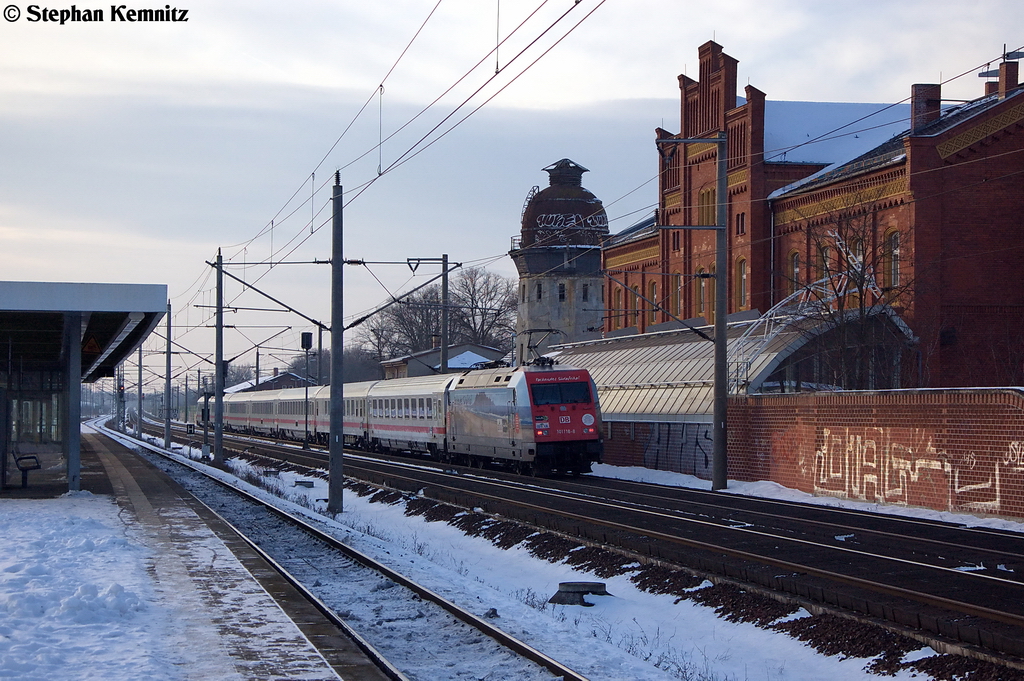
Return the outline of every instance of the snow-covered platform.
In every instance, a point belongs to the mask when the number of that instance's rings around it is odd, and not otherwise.
[[[18,527],[0,533],[6,546],[0,579],[0,603],[11,615],[0,642],[0,676],[6,670],[32,678],[58,678],[74,669],[89,670],[88,678],[121,679],[343,679],[347,681],[385,678],[346,637],[341,636],[225,524],[174,482],[130,450],[103,435],[82,432],[82,491],[44,498],[45,476],[26,490],[5,490],[0,496],[0,511]]]

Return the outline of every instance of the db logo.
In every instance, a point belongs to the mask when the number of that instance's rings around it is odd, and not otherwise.
[[[559,423],[562,424],[567,424],[571,423],[571,418],[568,416],[560,416],[559,419]]]

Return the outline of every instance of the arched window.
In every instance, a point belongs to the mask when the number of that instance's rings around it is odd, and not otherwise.
[[[634,286],[631,290],[630,303],[630,315],[627,321],[627,326],[638,326],[640,320],[639,303],[640,299],[638,287]]]
[[[701,268],[697,270],[694,289],[695,293],[695,311],[698,316],[704,316],[706,311],[706,285],[707,279],[703,277],[705,271]]]
[[[648,298],[651,302],[649,306],[648,324],[653,324],[657,323],[657,317],[658,309],[655,304],[658,303],[657,290],[657,285],[655,281],[651,281],[648,286]]]
[[[717,224],[717,201],[715,188],[701,190],[698,194],[698,225],[713,225]]]
[[[820,278],[825,278],[835,271],[835,265],[833,261],[833,256],[831,247],[825,246],[820,249],[820,259],[819,266]]]
[[[864,264],[865,256],[864,243],[863,239],[857,239],[851,244],[850,253],[852,256],[852,260],[849,264],[849,270],[860,273],[864,271]]]
[[[670,304],[671,313],[677,317],[681,315],[681,294],[682,278],[680,273],[676,272],[671,275]]]
[[[883,286],[890,289],[900,286],[900,235],[898,231],[894,230],[886,234],[884,243],[883,260]]]
[[[706,317],[709,322],[714,323],[717,310],[717,278],[716,265],[711,265],[711,272],[712,278],[703,280],[709,282],[706,294],[708,315]]]
[[[850,307],[860,307],[862,292],[867,286],[867,271],[865,262],[864,243],[863,239],[857,239],[851,245],[849,254],[848,271],[850,272],[851,282],[849,300]]]
[[[786,273],[787,281],[787,290],[789,294],[795,293],[800,287],[800,256],[798,251],[792,251],[787,259],[787,269]]]
[[[748,304],[748,273],[747,262],[745,258],[741,258],[737,261],[736,268],[736,311],[747,309]]]
[[[622,289],[618,287],[614,289],[612,311],[612,328],[617,329],[622,328],[623,303],[622,294]]]

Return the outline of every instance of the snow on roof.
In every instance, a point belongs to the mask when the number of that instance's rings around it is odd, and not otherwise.
[[[292,372],[283,372],[275,375],[273,374],[261,377],[258,383],[260,385],[287,377],[289,377],[303,381],[302,377]],[[257,384],[255,380],[251,379],[223,389],[225,394],[232,394],[238,392],[244,391],[253,387]]]
[[[453,369],[470,368],[476,364],[491,362],[492,360],[468,350],[449,359],[448,364],[449,369]],[[434,367],[439,368],[440,364]]]
[[[848,161],[906,131],[909,127],[910,105],[906,104],[811,102],[767,101],[765,105],[765,129],[764,140],[765,160],[769,162],[795,162],[836,164]]]
[[[908,125],[895,126],[896,132],[876,144],[861,149],[859,154],[848,158],[844,158],[820,171],[769,194],[770,199],[796,191],[818,186],[857,174],[900,163],[905,160],[904,141],[911,131]],[[1000,103],[999,95],[989,95],[978,99],[957,105],[944,107],[939,117],[913,131],[914,136],[934,136],[952,128]],[[848,127],[852,128],[864,125],[874,117]],[[1006,96],[1008,97],[1024,94],[1021,89]],[[898,106],[878,115],[883,116],[890,111],[896,111]]]

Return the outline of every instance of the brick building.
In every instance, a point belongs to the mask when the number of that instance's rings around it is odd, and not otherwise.
[[[771,196],[775,267],[772,282],[777,297],[827,275],[831,271],[849,270],[855,273],[843,299],[850,306],[885,303],[896,309],[918,337],[915,366],[901,370],[913,384],[934,387],[1021,385],[1024,381],[1024,267],[1024,94],[1018,85],[1018,63],[1006,61],[999,65],[998,80],[987,83],[984,97],[943,109],[940,85],[913,85],[911,100],[912,115],[908,131],[844,164]]]
[[[607,276],[605,334],[614,335],[657,330],[670,321],[700,318],[712,321],[719,305],[714,296],[714,231],[683,228],[715,224],[717,144],[671,142],[675,139],[728,135],[728,313],[764,312],[801,296],[820,296],[838,315],[833,319],[836,366],[823,367],[821,351],[809,352],[789,372],[797,381],[863,388],[1023,384],[1024,380],[1024,269],[1019,265],[1024,255],[1024,108],[1016,62],[1006,60],[981,99],[944,108],[939,85],[914,85],[908,117],[894,107],[876,107],[889,120],[903,117],[900,135],[880,137],[870,119],[840,133],[792,135],[812,142],[841,137],[861,145],[857,153],[833,157],[818,144],[765,149],[772,105],[761,91],[747,85],[743,102],[737,98],[736,61],[712,41],[701,46],[699,81],[680,75],[680,129],[677,135],[658,128],[659,204],[655,217],[609,239],[602,252]],[[911,345],[893,328],[863,323],[882,307],[892,308],[909,326],[918,341]],[[813,116],[791,116],[790,127],[807,125]],[[853,160],[834,167],[828,164],[852,156]]]
[[[721,129],[728,132],[728,209],[730,260],[743,268],[734,273],[740,287],[734,287],[729,311],[770,308],[771,250],[767,231],[770,221],[766,199],[770,193],[826,167],[828,163],[765,161],[765,94],[749,84],[745,89],[745,101],[737,106],[737,61],[723,52],[721,46],[709,41],[700,47],[700,81],[679,75],[681,100],[680,131],[674,135],[660,128],[656,130],[659,156],[659,206],[655,218],[611,239],[604,250],[604,268],[617,282],[607,287],[605,331],[636,328],[639,332],[670,320],[702,317],[712,322],[716,308],[713,280],[698,275],[715,273],[715,236],[712,230],[672,229],[676,226],[715,225],[716,215],[717,144],[669,144],[673,138],[715,137]],[[650,301],[657,300],[661,309],[651,306]]]

